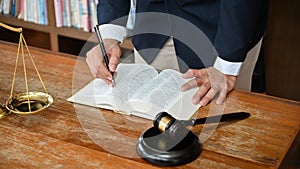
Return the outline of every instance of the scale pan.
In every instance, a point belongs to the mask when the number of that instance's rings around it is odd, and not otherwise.
[[[10,111],[8,110],[7,109],[5,106],[0,105],[0,119],[2,119],[9,115]]]
[[[21,114],[33,114],[38,112],[50,106],[53,102],[53,98],[51,95],[41,92],[29,92],[27,93],[22,93],[12,97],[7,101],[6,108],[10,111],[14,113]],[[29,109],[29,105],[30,104],[30,111]],[[28,99],[30,103],[29,104],[28,103]]]

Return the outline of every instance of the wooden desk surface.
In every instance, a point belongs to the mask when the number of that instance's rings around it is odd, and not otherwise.
[[[49,92],[54,98],[54,103],[44,111],[34,115],[25,115],[11,114],[0,121],[0,168],[160,168],[151,164],[138,157],[135,151],[136,140],[142,132],[152,126],[152,121],[121,115],[116,113],[78,105],[74,106],[65,100],[92,79],[84,60],[61,54],[53,54],[47,51],[30,48],[32,54]],[[192,128],[195,134],[200,135],[200,139],[203,143],[203,151],[198,159],[188,164],[177,168],[278,168],[294,141],[300,127],[300,103],[273,97],[236,90],[230,94],[225,105],[221,106],[213,104],[199,109],[198,117],[203,117],[209,114],[226,113],[242,111],[251,113],[250,117],[246,120],[230,123],[203,125]],[[0,103],[4,104],[9,96],[17,49],[15,45],[0,42]],[[28,61],[29,88],[36,90],[43,91],[38,79],[34,75],[34,70]],[[25,87],[21,69],[19,67],[15,87],[15,93],[25,92]]]

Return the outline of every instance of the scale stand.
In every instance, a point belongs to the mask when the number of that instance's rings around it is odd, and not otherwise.
[[[14,72],[11,89],[10,95],[5,105],[0,105],[0,119],[4,118],[5,117],[11,113],[22,114],[33,114],[41,111],[50,106],[53,102],[53,98],[48,92],[40,75],[31,55],[28,47],[24,37],[23,35],[22,28],[14,28],[0,22],[0,26],[5,28],[11,31],[17,32],[20,34],[19,39],[18,50],[15,65]],[[24,45],[26,49],[31,61],[32,65],[33,65],[38,76],[42,86],[44,90],[44,92],[36,92],[38,91],[31,92],[29,91],[28,84],[26,67],[24,51]],[[25,84],[26,92],[18,94],[13,94],[18,65],[19,61],[20,50],[21,50],[22,60],[24,72]]]

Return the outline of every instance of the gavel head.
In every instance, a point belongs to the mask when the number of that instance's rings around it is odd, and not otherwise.
[[[157,114],[153,122],[154,127],[160,131],[160,132],[164,132],[168,129],[169,129],[172,124],[176,121],[176,119],[166,112],[161,112]]]
[[[186,128],[186,127],[180,120],[176,120],[176,119],[166,112],[162,112],[158,114],[157,114],[153,122],[154,128],[155,128],[162,133],[164,133],[170,136],[171,138],[176,139],[184,137],[190,130]]]

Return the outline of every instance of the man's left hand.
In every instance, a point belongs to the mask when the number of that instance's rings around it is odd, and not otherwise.
[[[182,77],[186,79],[190,78],[194,78],[193,79],[184,84],[181,88],[182,91],[186,91],[193,88],[198,87],[198,89],[194,96],[193,95],[192,101],[195,105],[196,104],[200,103],[201,106],[204,106],[208,104],[213,98],[217,97],[216,102],[218,104],[222,104],[225,100],[228,93],[233,90],[236,84],[236,81],[237,77],[235,76],[230,75],[226,75],[222,73],[213,67],[208,67],[210,68],[198,69],[189,69]]]

